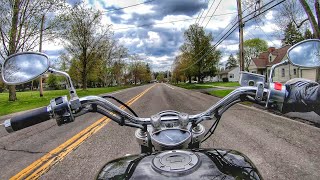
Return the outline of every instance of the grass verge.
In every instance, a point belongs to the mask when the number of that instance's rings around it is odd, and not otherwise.
[[[8,101],[8,93],[0,93],[0,116],[1,116],[13,113],[36,108],[46,106],[50,103],[50,100],[56,97],[67,95],[69,94],[68,90],[52,90],[50,91],[44,91],[44,96],[42,97],[39,96],[39,91],[37,91],[17,92],[17,96],[18,100],[13,102]],[[95,88],[89,88],[86,90],[77,90],[77,93],[79,97],[81,97],[89,95],[97,95],[107,93],[131,87],[132,86],[125,86],[121,87],[117,87]]]
[[[210,91],[209,93],[214,96],[222,98],[229,94],[229,93],[233,91],[234,90],[228,90],[230,89],[226,90],[218,90]]]
[[[224,87],[235,87],[240,86],[238,82],[209,82],[211,83],[196,84],[182,83],[176,84],[172,84],[174,85],[182,88],[189,89],[204,89],[213,88],[217,86]]]
[[[241,85],[237,82],[210,82],[208,83],[204,83],[207,85],[217,86],[226,87],[236,87]]]
[[[229,90],[230,89],[226,90],[217,90],[211,91],[208,93],[214,96],[222,98],[229,94],[229,93],[233,91],[234,90]],[[247,105],[249,106],[253,104],[252,102],[245,101],[243,102],[239,102],[242,104]]]

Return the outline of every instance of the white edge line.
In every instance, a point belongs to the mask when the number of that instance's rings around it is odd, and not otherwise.
[[[165,83],[164,83],[166,86],[172,89],[174,89],[174,88]]]

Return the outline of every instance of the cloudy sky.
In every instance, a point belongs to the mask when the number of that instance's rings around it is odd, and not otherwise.
[[[183,42],[183,32],[192,24],[197,22],[204,27],[207,32],[211,32],[214,37],[214,45],[233,24],[237,14],[236,0],[156,0],[143,4],[144,1],[140,0],[85,0],[86,4],[104,12],[102,20],[103,24],[112,24],[112,28],[114,32],[114,38],[126,47],[131,54],[138,54],[146,59],[154,71],[159,71],[170,70],[173,60],[179,53],[179,48]],[[269,46],[273,46],[280,47],[281,42],[275,33],[278,29],[274,22],[275,10],[269,10],[258,24],[255,20],[248,22],[245,26],[244,40],[258,37],[267,41]],[[237,30],[217,47],[223,54],[222,62],[226,61],[230,53],[236,54],[238,47],[238,32]],[[58,43],[47,42],[44,46],[46,53],[53,58],[57,58],[63,49]],[[67,0],[71,5],[79,0]],[[247,14],[255,9],[247,9],[245,14]],[[123,8],[131,5],[137,5],[129,8]],[[202,19],[196,18],[202,14]],[[243,11],[247,8],[243,6]],[[279,3],[279,0],[274,1]]]

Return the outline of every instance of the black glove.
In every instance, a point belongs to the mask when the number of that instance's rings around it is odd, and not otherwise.
[[[283,113],[294,112],[308,112],[313,111],[319,115],[320,115],[320,86],[318,83],[304,79],[302,79],[296,78],[289,81],[285,84],[287,92],[284,102],[282,111]]]

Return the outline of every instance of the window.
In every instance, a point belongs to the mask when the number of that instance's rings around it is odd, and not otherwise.
[[[234,78],[234,74],[229,74],[229,78]]]
[[[285,77],[285,69],[283,67],[281,70],[281,76],[284,77]]]
[[[269,62],[273,61],[272,60],[272,56],[270,54],[269,58]]]
[[[296,75],[297,75],[297,69],[293,69],[293,74]]]

